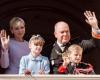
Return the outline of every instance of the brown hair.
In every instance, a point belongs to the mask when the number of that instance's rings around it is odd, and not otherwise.
[[[33,41],[34,45],[38,45],[43,46],[45,42],[45,41],[41,36],[37,34],[38,35],[32,35],[32,36],[29,41],[29,43],[30,45]]]

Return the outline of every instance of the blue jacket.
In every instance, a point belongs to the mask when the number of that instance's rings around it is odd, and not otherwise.
[[[46,75],[47,74],[50,72],[49,62],[48,58],[41,55],[37,56],[36,58],[32,56],[31,52],[30,54],[22,57],[20,61],[19,75],[20,74],[24,74],[25,69],[26,70],[30,70],[31,72],[31,74],[38,74],[39,70],[42,69]]]

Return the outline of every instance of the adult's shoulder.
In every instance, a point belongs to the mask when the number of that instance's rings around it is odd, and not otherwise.
[[[25,39],[24,42],[28,43],[27,39],[26,41]]]
[[[95,42],[93,38],[89,39],[83,40],[78,44],[85,50],[90,49],[95,47],[95,45],[96,47]]]

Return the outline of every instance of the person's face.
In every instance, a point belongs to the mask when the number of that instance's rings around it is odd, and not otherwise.
[[[57,25],[56,29],[54,33],[55,37],[56,37],[58,42],[62,44],[69,42],[70,38],[70,33],[69,26],[67,24],[63,23],[62,23],[58,25]]]
[[[25,25],[21,22],[16,22],[18,23],[14,24],[11,30],[12,34],[14,34],[15,39],[16,38],[19,38],[20,39],[21,37],[22,39],[25,33]]]
[[[71,62],[78,63],[82,62],[81,61],[82,55],[82,51],[74,50],[76,51],[72,51],[70,55],[70,58]]]
[[[41,53],[43,46],[39,45],[34,45],[34,43],[33,41],[30,45],[29,43],[29,47],[31,50],[32,55],[37,56]]]

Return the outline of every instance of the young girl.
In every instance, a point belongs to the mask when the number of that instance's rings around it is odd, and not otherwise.
[[[63,59],[63,63],[58,69],[58,73],[65,74],[94,74],[94,72],[93,68],[91,64],[86,64],[88,63],[81,62],[83,49],[78,45],[74,44],[69,47],[67,52],[63,53],[62,57]]]
[[[27,55],[30,51],[28,44],[28,43],[27,41],[23,39],[25,32],[25,23],[23,19],[18,17],[15,17],[11,19],[10,24],[10,30],[14,37],[15,38],[9,38],[9,35],[8,38],[5,30],[1,30],[1,34],[0,32],[1,38],[1,43],[2,47],[1,54],[2,52],[1,57],[1,67],[3,68],[7,68],[6,72],[4,73],[9,74],[18,74],[20,60],[22,56]]]
[[[43,46],[45,42],[43,38],[39,35],[34,35],[30,38],[29,43],[29,47],[31,51],[28,55],[22,57],[20,63],[19,75],[20,74],[48,74],[50,71],[49,65],[49,61],[47,57],[42,56],[41,53]]]

